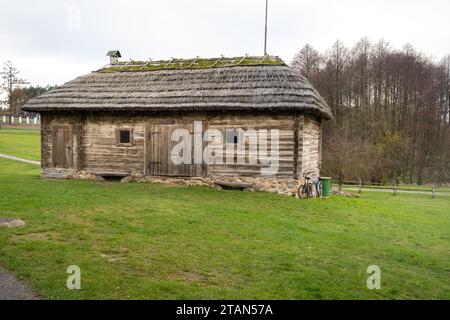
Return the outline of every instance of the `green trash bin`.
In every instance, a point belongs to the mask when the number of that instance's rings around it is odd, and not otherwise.
[[[322,185],[322,196],[325,197],[329,197],[331,194],[331,177],[321,177]]]

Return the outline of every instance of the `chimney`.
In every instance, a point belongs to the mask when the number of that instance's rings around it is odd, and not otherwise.
[[[109,51],[106,55],[110,57],[110,64],[113,65],[118,63],[119,59],[120,58],[122,57],[119,50],[112,50],[114,51]]]

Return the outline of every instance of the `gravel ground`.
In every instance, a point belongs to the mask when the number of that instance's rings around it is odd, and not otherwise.
[[[25,284],[20,281],[16,279],[16,277],[11,274],[2,267],[0,265],[0,300],[38,300],[37,295],[32,292]]]

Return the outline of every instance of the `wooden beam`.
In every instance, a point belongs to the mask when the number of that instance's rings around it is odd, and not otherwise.
[[[83,168],[84,155],[83,152],[83,130],[86,117],[87,116],[83,113],[82,112],[75,127],[75,131],[77,142],[77,151],[76,149],[77,155],[77,170],[82,170]]]
[[[142,70],[153,61],[150,59],[148,60],[150,61],[148,61],[139,69]]]
[[[198,55],[187,68],[190,69],[199,59]]]
[[[41,114],[41,164],[41,168],[47,168],[49,167],[47,159],[48,144],[47,140],[49,135],[47,121],[48,116],[44,113],[45,114]]]
[[[298,137],[297,142],[298,146],[297,163],[297,167],[296,165],[297,171],[297,178],[301,177],[303,174],[302,170],[303,160],[303,151],[304,145],[303,147],[304,140],[304,136],[303,138],[304,132],[304,126],[305,118],[303,114],[298,116]]]
[[[223,56],[220,57],[220,58],[211,65],[211,68],[216,66],[223,58]]]
[[[293,121],[294,121],[293,130],[294,128],[293,140],[294,138],[293,164],[293,173],[294,179],[298,179],[298,168],[299,148],[299,117],[297,113],[295,113]]]

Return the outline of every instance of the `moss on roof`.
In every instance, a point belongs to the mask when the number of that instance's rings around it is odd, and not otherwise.
[[[204,58],[184,59],[175,59],[163,61],[136,61],[120,62],[116,64],[105,67],[97,71],[102,73],[123,72],[149,71],[164,70],[202,69],[211,68],[217,68],[241,66],[255,66],[268,65],[283,66],[287,64],[277,56],[253,57],[245,56],[243,57],[236,57],[228,58],[226,57],[202,59]]]

